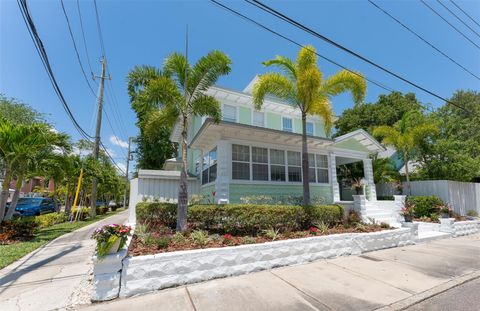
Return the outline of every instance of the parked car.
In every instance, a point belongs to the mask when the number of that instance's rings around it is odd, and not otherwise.
[[[32,198],[19,198],[17,205],[15,209],[16,212],[20,213],[21,216],[35,216],[43,214],[55,212],[57,209],[57,204],[54,199],[49,198],[45,198],[39,197]]]
[[[96,203],[96,207],[107,206],[107,202],[99,200],[97,200]]]
[[[111,200],[110,202],[109,200],[108,206],[111,208],[112,207],[116,208],[117,207],[117,203],[113,200]]]

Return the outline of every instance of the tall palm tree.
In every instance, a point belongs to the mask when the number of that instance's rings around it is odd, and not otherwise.
[[[317,55],[314,46],[304,46],[299,52],[295,61],[279,55],[274,59],[264,62],[264,66],[275,66],[283,72],[270,72],[260,76],[253,89],[253,99],[256,110],[260,110],[267,95],[272,95],[289,103],[300,109],[302,117],[302,164],[303,186],[303,204],[306,206],[310,204],[308,150],[307,145],[306,122],[307,115],[317,115],[323,118],[326,133],[330,134],[334,121],[334,117],[330,98],[346,91],[352,92],[354,103],[359,103],[363,101],[366,90],[366,82],[362,75],[344,70],[340,71],[324,80],[317,64]]]
[[[180,146],[182,158],[182,166],[179,189],[177,217],[177,230],[182,231],[186,229],[186,216],[188,200],[187,179],[187,131],[190,120],[193,116],[208,116],[219,122],[221,116],[220,104],[214,97],[204,94],[221,76],[229,73],[231,61],[225,54],[219,51],[213,51],[199,59],[195,65],[191,66],[185,56],[176,52],[166,58],[162,70],[149,66],[136,67],[129,73],[129,89],[132,105],[140,109],[144,107],[146,111],[152,105],[158,108],[145,119],[141,120],[147,134],[153,132],[161,125],[173,126],[176,121],[182,126]]]
[[[405,172],[407,183],[408,193],[411,193],[409,172],[408,163],[414,151],[427,139],[438,132],[438,128],[434,125],[425,122],[422,114],[418,111],[411,111],[404,114],[401,119],[392,126],[380,126],[375,128],[373,132],[374,136],[382,138],[382,143],[394,147],[402,155],[405,167]]]

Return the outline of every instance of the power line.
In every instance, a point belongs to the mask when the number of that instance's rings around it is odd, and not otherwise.
[[[452,0],[449,1],[455,6],[463,13],[473,22],[478,26],[480,27],[480,24],[464,10],[456,3]]]
[[[248,3],[280,19],[285,21],[294,26],[340,49],[385,72],[401,80],[406,83],[431,95],[439,99],[455,106],[465,111],[470,112],[465,108],[456,104],[437,94],[401,76],[365,57],[344,46],[313,30],[285,15],[266,5],[259,1],[255,0],[244,0]]]
[[[88,49],[86,41],[86,37],[84,32],[82,15],[81,14],[80,4],[79,0],[76,0],[77,6],[77,10],[79,18],[81,30],[84,46],[85,51],[88,65],[90,70],[91,75],[93,76],[93,70],[90,61],[89,52],[88,54]]]
[[[433,13],[439,17],[452,28],[461,35],[472,44],[479,49],[480,49],[480,46],[478,45],[474,42],[467,36],[461,31],[440,14],[432,7],[425,2],[424,0],[420,0],[423,5],[430,9]]]
[[[302,48],[305,48],[305,46],[290,38],[285,36],[274,30],[236,11],[230,8],[215,0],[209,0],[224,9],[248,21],[265,30]],[[313,52],[318,56],[323,59],[351,73],[362,77],[362,75],[344,66],[337,62],[322,55],[315,51],[311,50]],[[394,92],[394,90],[378,82],[372,80],[366,77],[364,77],[367,81],[389,92]]]
[[[24,21],[30,36],[34,44],[36,50],[40,58],[48,76],[54,90],[70,120],[79,134],[88,140],[94,138],[86,132],[79,124],[75,118],[59,87],[50,64],[47,54],[42,41],[37,31],[34,23],[29,11],[28,5],[26,0],[16,0],[19,7]]]
[[[79,64],[84,78],[87,84],[89,89],[93,95],[95,98],[96,96],[95,92],[93,89],[88,79],[83,66],[77,47],[75,39],[73,34],[68,16],[66,11],[65,8],[63,0],[60,0],[61,5],[67,24],[71,40],[72,40],[73,45],[76,55],[77,60]]]
[[[103,142],[100,141],[100,143],[102,147],[102,148],[112,163],[113,164],[115,165],[122,174],[125,174],[124,170],[119,166],[110,154],[107,149],[103,143]]]
[[[440,1],[439,0],[435,0],[450,13],[458,20],[475,34],[476,34],[476,36],[480,38],[480,34],[463,21],[460,17],[456,14]]]
[[[392,15],[387,11],[371,0],[368,0],[370,3],[386,15],[388,16],[399,24],[404,28],[421,40],[426,44],[448,59],[455,64],[474,77],[479,80],[480,80],[479,76],[473,73],[462,65],[453,59],[445,53],[435,46],[409,27],[403,23],[398,19]]]

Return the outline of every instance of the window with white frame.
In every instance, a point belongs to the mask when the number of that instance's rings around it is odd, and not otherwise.
[[[208,153],[203,157],[202,178],[202,184],[206,184],[215,181],[217,176],[217,148],[214,148],[213,150]]]
[[[309,170],[309,182],[311,182],[315,183],[316,181],[316,172],[315,155],[313,154],[308,154]]]
[[[236,114],[237,110],[235,106],[225,105],[224,104],[223,111],[223,120],[225,121],[236,122],[237,118],[236,119]]]
[[[257,111],[253,111],[253,125],[255,126],[264,127],[264,113],[262,112]]]
[[[248,146],[232,144],[232,179],[241,180],[250,180],[250,147]]]
[[[317,182],[320,183],[329,183],[328,163],[328,159],[327,155],[321,155],[317,154],[316,157],[316,162]]]
[[[283,150],[271,149],[270,150],[270,169],[271,171],[270,176],[270,180],[273,181],[286,181],[285,157],[285,153]]]
[[[282,127],[283,131],[290,132],[294,131],[293,130],[293,120],[290,118],[286,118],[285,116],[282,120]]]
[[[312,122],[306,122],[306,134],[310,136],[313,136],[314,130],[314,126]]]
[[[255,180],[260,180],[267,181],[269,180],[268,167],[268,148],[252,147],[252,179]]]
[[[302,181],[301,164],[301,153],[299,152],[291,151],[287,151],[288,173],[288,181],[294,182],[298,182]]]

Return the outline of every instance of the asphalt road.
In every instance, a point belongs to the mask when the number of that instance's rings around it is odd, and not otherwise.
[[[476,311],[480,310],[480,279],[476,279],[453,288],[413,306],[407,309],[409,311],[452,311],[456,310],[469,311]]]

